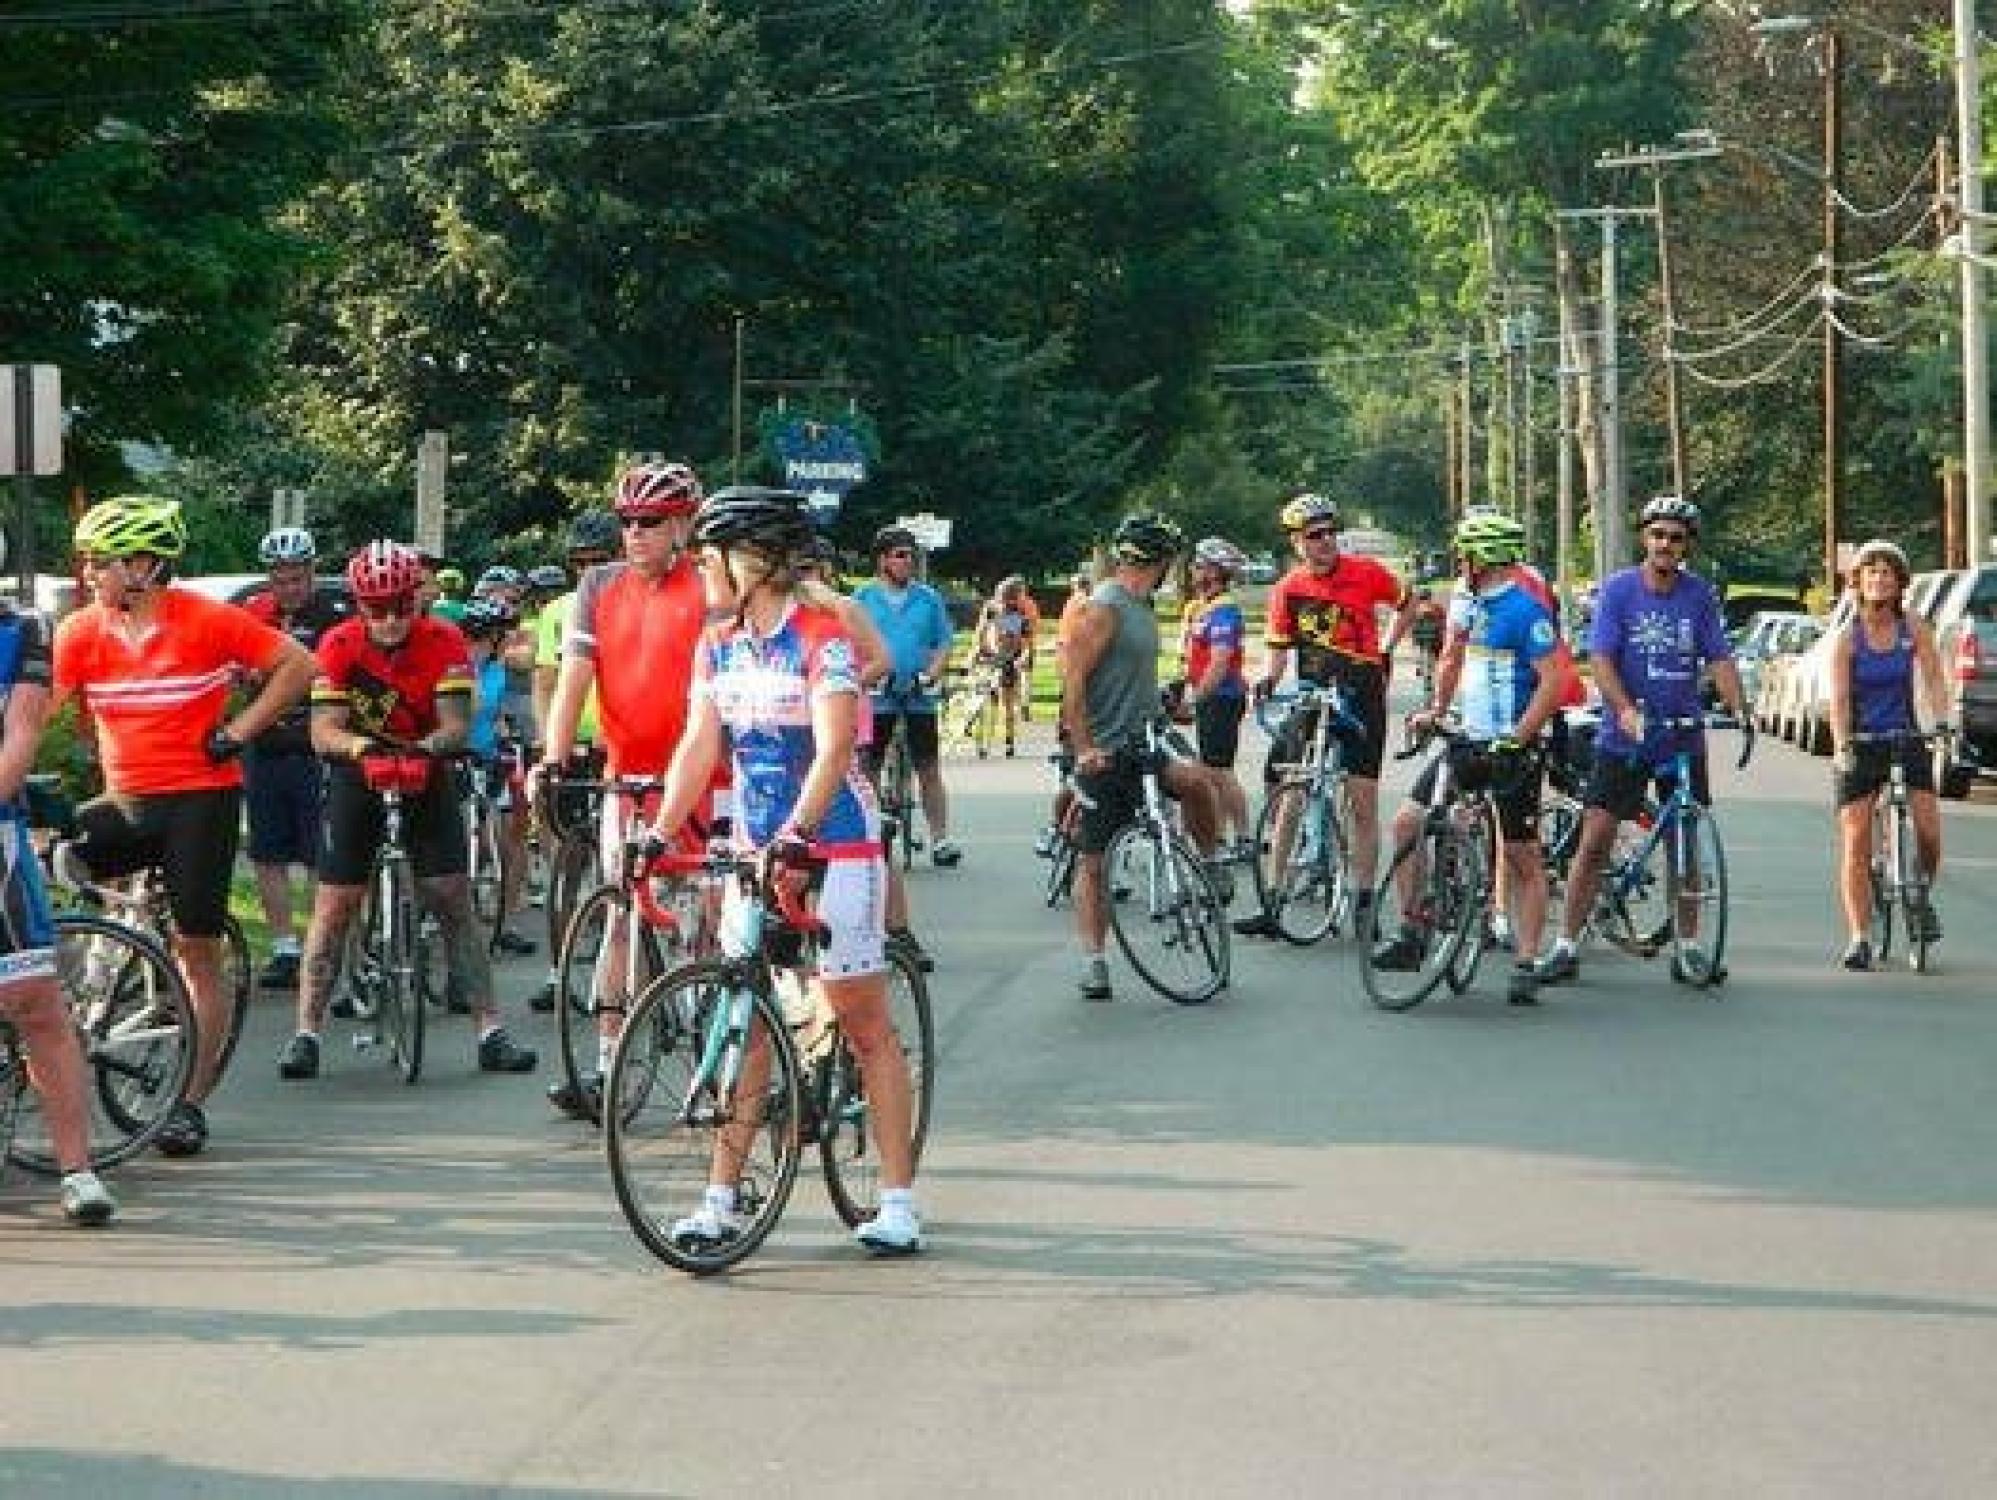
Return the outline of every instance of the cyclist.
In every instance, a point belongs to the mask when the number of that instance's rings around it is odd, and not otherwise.
[[[470,601],[461,630],[467,643],[472,671],[472,717],[465,748],[472,753],[471,773],[482,778],[482,791],[498,818],[502,853],[503,887],[499,895],[503,915],[492,940],[493,952],[515,956],[532,954],[536,945],[512,930],[510,920],[518,910],[527,867],[527,811],[524,798],[513,797],[512,774],[520,749],[531,742],[531,731],[511,720],[506,668],[498,653],[520,628],[517,614],[501,600],[482,597]]]
[[[1469,794],[1490,788],[1496,802],[1507,882],[1495,900],[1510,905],[1518,952],[1507,994],[1513,1005],[1536,1004],[1539,978],[1535,964],[1547,912],[1547,882],[1538,824],[1544,771],[1538,740],[1559,708],[1569,670],[1554,619],[1546,605],[1513,575],[1525,556],[1524,526],[1495,510],[1471,512],[1458,524],[1453,541],[1463,566],[1463,582],[1451,598],[1448,642],[1438,663],[1429,704],[1409,715],[1409,727],[1417,731],[1435,726],[1461,692],[1464,742],[1443,745],[1419,774],[1392,827],[1396,850],[1413,842],[1436,792],[1440,765],[1447,757],[1456,785]],[[1414,969],[1420,962],[1419,938],[1404,930],[1375,951],[1373,962],[1380,969]],[[1400,867],[1399,910],[1411,909],[1420,872],[1410,862]]]
[[[1031,589],[1021,580],[1019,606],[1024,619],[1024,651],[1020,664],[1024,689],[1018,698],[1021,722],[1032,722],[1033,677],[1037,660],[1043,621],[1040,609]]]
[[[881,896],[883,886],[879,812],[871,786],[855,766],[854,752],[861,698],[857,652],[826,592],[795,583],[795,560],[812,545],[811,524],[803,495],[744,486],[720,491],[703,505],[695,529],[708,601],[723,617],[701,640],[688,733],[675,753],[652,832],[657,840],[675,836],[706,795],[716,764],[725,753],[735,760],[735,834],[741,844],[793,869],[823,863],[816,911],[828,930],[812,985],[835,1014],[859,1061],[881,1168],[880,1211],[854,1231],[857,1241],[874,1253],[910,1253],[922,1248],[921,1225],[913,1195],[912,1092],[907,1062],[890,1020]],[[674,1225],[676,1238],[716,1242],[737,1233],[734,1174],[723,1170],[726,1140],[717,1143],[716,1170],[698,1210]]]
[[[26,1046],[30,1079],[42,1099],[51,1145],[62,1176],[58,1199],[63,1213],[72,1222],[88,1226],[105,1225],[116,1215],[117,1203],[90,1167],[87,1068],[74,1023],[58,984],[54,930],[39,865],[29,841],[23,788],[33,765],[50,709],[52,666],[47,630],[38,616],[18,612],[0,599],[0,897],[8,920],[0,923],[0,1012],[16,1027]]]
[[[259,976],[262,986],[289,989],[297,984],[301,948],[292,892],[292,867],[310,872],[317,859],[323,800],[323,770],[311,749],[308,707],[301,700],[248,745],[243,758],[248,828],[248,853],[272,942],[272,952]],[[288,526],[271,531],[259,543],[259,556],[268,573],[268,585],[245,599],[242,606],[262,622],[286,633],[309,652],[315,649],[324,632],[352,613],[346,598],[315,580],[316,541],[308,529]]]
[[[542,754],[529,789],[535,794],[572,759],[584,703],[594,687],[609,776],[661,776],[685,730],[696,649],[708,612],[700,574],[685,550],[703,491],[693,468],[675,461],[631,466],[618,478],[613,505],[622,531],[624,560],[593,566],[579,581],[547,721]],[[633,799],[608,795],[603,802],[600,854],[604,879],[618,879]],[[593,1096],[601,1089],[599,1073],[572,1086],[566,1079],[548,1087],[549,1102],[571,1118],[595,1118]],[[599,1007],[599,1061],[606,1064],[622,1026],[622,1007],[607,1002]],[[613,922],[608,930],[609,953],[598,972],[621,973],[623,927]]]
[[[1020,708],[1022,664],[1028,660],[1030,649],[1030,623],[1025,612],[1026,585],[1022,577],[1015,575],[1004,578],[979,612],[974,649],[977,661],[994,664],[999,668],[999,688],[1005,740],[1005,754],[1009,759],[1016,754],[1016,727]]]
[[[1145,730],[1159,709],[1159,633],[1152,596],[1184,545],[1183,531],[1164,517],[1144,511],[1121,520],[1111,538],[1112,573],[1095,591],[1070,640],[1068,687],[1063,700],[1063,723],[1074,760],[1077,795],[1085,799],[1077,830],[1076,919],[1082,950],[1081,992],[1084,999],[1101,1002],[1112,998],[1106,958],[1107,914],[1104,897],[1104,854],[1113,835],[1131,818],[1141,801]],[[1180,799],[1187,827],[1203,856],[1212,856],[1217,822],[1211,789],[1200,768],[1172,759],[1160,771],[1166,789]]]
[[[1868,970],[1873,959],[1869,938],[1873,813],[1896,752],[1888,743],[1853,745],[1852,734],[1916,733],[1915,684],[1919,678],[1931,723],[1944,730],[1949,701],[1931,626],[1904,602],[1912,571],[1901,547],[1877,538],[1858,547],[1851,571],[1858,609],[1830,645],[1829,674],[1835,796],[1839,829],[1838,888],[1850,938],[1840,961],[1845,970]],[[1931,759],[1917,741],[1897,751],[1904,771],[1918,858],[1930,891],[1942,858],[1941,822]],[[1927,941],[1939,940],[1942,926],[1930,900],[1918,916]]]
[[[1195,544],[1191,574],[1192,595],[1185,612],[1181,640],[1186,703],[1193,716],[1200,763],[1209,769],[1222,812],[1239,849],[1252,842],[1246,793],[1234,771],[1248,690],[1243,669],[1246,617],[1229,589],[1248,563],[1245,553],[1224,538],[1208,537]]]
[[[1702,806],[1711,802],[1702,729],[1646,732],[1646,719],[1697,717],[1701,714],[1700,669],[1707,668],[1746,737],[1754,735],[1715,588],[1686,567],[1687,555],[1699,536],[1700,514],[1695,504],[1673,494],[1651,498],[1641,511],[1643,562],[1616,572],[1601,584],[1595,604],[1589,642],[1591,671],[1604,706],[1592,771],[1582,800],[1585,809],[1565,898],[1560,937],[1539,967],[1541,983],[1567,982],[1578,977],[1577,940],[1596,901],[1601,875],[1619,825],[1637,814],[1653,780],[1664,794],[1674,784],[1670,761],[1681,746],[1691,751],[1692,794]]]
[[[1435,596],[1433,588],[1425,583],[1415,588],[1415,613],[1409,633],[1418,651],[1418,675],[1421,687],[1432,690],[1438,659],[1442,648],[1447,609]]]
[[[1300,562],[1271,588],[1268,605],[1266,670],[1253,689],[1258,700],[1271,694],[1284,677],[1294,654],[1301,680],[1342,687],[1364,732],[1345,752],[1352,821],[1351,861],[1359,917],[1370,899],[1377,863],[1379,774],[1384,755],[1387,678],[1394,650],[1411,625],[1415,607],[1411,589],[1375,558],[1342,552],[1338,541],[1343,522],[1336,502],[1305,492],[1285,504],[1279,517]],[[1292,715],[1287,732],[1270,745],[1264,783],[1273,784],[1283,763],[1297,761],[1316,728],[1307,715]],[[1280,936],[1274,919],[1264,911],[1235,923],[1235,931],[1254,936]],[[1397,611],[1384,643],[1379,632],[1378,612],[1386,607]],[[1272,839],[1279,848],[1289,847],[1290,829],[1279,825]]]
[[[315,1078],[322,1062],[320,1038],[350,923],[362,905],[382,834],[381,802],[364,781],[359,763],[364,754],[387,747],[444,757],[464,747],[471,723],[471,673],[465,640],[456,627],[419,612],[415,598],[423,567],[413,548],[377,539],[353,554],[345,574],[359,614],[329,631],[321,642],[313,691],[312,743],[329,764],[325,833],[297,1003],[297,1032],[280,1054],[279,1076],[293,1081]],[[466,1000],[475,1017],[479,1071],[521,1073],[536,1067],[536,1053],[513,1042],[502,1023],[485,945],[479,939],[466,872],[467,840],[454,778],[446,760],[436,760],[424,790],[406,804],[405,831],[422,901],[440,919],[452,993]]]
[[[297,642],[242,610],[171,583],[188,538],[178,502],[130,494],[101,501],[79,519],[73,540],[95,601],[62,621],[54,641],[55,706],[78,692],[95,726],[107,793],[78,809],[79,839],[65,847],[59,869],[75,856],[92,880],[113,879],[155,866],[161,869],[175,924],[175,952],[196,1011],[198,1056],[186,1101],[175,1109],[156,1139],[162,1154],[185,1156],[202,1151],[208,1137],[204,1103],[213,1088],[233,1005],[224,983],[222,937],[239,832],[243,748],[300,698],[310,683],[313,659]],[[262,674],[258,692],[232,714],[225,712],[232,683],[243,673]]]
[[[427,583],[419,589],[418,602],[427,612],[454,625],[462,621],[467,602],[467,581],[463,571],[453,566],[438,566],[432,554],[419,554],[426,566]]]
[[[872,540],[877,576],[856,591],[854,597],[869,613],[891,654],[892,671],[873,695],[874,737],[865,757],[869,775],[878,783],[881,758],[895,733],[904,734],[916,774],[924,818],[932,838],[931,862],[938,867],[955,867],[961,860],[961,850],[948,836],[948,802],[940,763],[936,698],[933,685],[942,680],[950,656],[953,632],[946,605],[935,589],[914,577],[918,541],[908,528],[892,525],[881,528]]]

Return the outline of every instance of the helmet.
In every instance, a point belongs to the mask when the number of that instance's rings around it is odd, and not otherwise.
[[[804,555],[829,570],[837,568],[839,560],[838,548],[828,536],[818,532],[804,551]]]
[[[347,579],[350,591],[358,601],[391,599],[412,594],[423,580],[423,563],[413,548],[392,540],[376,540],[368,543],[353,555],[347,566]]]
[[[1326,497],[1312,493],[1300,493],[1285,504],[1280,513],[1280,523],[1287,532],[1298,532],[1321,522],[1328,522],[1335,527],[1342,526],[1341,513],[1336,502]]]
[[[1231,576],[1238,575],[1247,564],[1248,558],[1237,546],[1222,538],[1210,536],[1200,540],[1193,550],[1193,561],[1197,564],[1203,564],[1214,567]]]
[[[443,567],[436,571],[434,581],[442,593],[454,597],[463,593],[466,587],[466,579],[464,573],[456,567]]]
[[[1455,528],[1453,539],[1456,551],[1473,563],[1485,566],[1495,566],[1523,561],[1526,551],[1526,533],[1522,524],[1510,515],[1491,507],[1479,507],[1467,510]]]
[[[569,580],[566,570],[555,564],[543,564],[530,569],[526,576],[527,585],[534,590],[545,592],[558,592],[567,588]]]
[[[519,614],[503,600],[480,598],[468,603],[459,627],[467,637],[477,639],[500,635],[510,631],[518,624]]]
[[[619,545],[619,529],[616,517],[607,511],[591,510],[576,517],[571,523],[568,536],[568,549],[571,554],[586,553],[615,554]]]
[[[1640,514],[1640,522],[1646,526],[1658,521],[1677,522],[1684,525],[1694,539],[1700,532],[1700,513],[1697,506],[1679,496],[1667,494],[1656,496],[1646,503]]]
[[[1146,566],[1167,563],[1184,548],[1184,534],[1176,524],[1153,512],[1139,512],[1120,521],[1111,537],[1112,556],[1120,563]]]
[[[694,540],[697,545],[724,547],[745,544],[773,554],[796,554],[811,550],[816,538],[808,500],[798,492],[754,486],[730,486],[711,495],[701,507],[696,518]]]
[[[1021,575],[1014,574],[1002,578],[996,588],[996,594],[1000,597],[1010,596],[1023,592],[1027,587],[1025,578]]]
[[[259,545],[259,559],[267,567],[311,562],[316,556],[316,543],[310,532],[300,527],[284,527],[273,530],[263,537]]]
[[[703,493],[699,479],[691,467],[678,461],[638,465],[626,470],[619,480],[613,506],[619,516],[673,516],[691,514],[700,506]]]
[[[494,588],[525,589],[527,582],[526,577],[519,570],[505,564],[493,564],[481,573],[474,587],[475,593]]]
[[[1868,562],[1884,561],[1893,568],[1903,588],[1911,581],[1911,568],[1904,551],[1896,544],[1888,540],[1875,538],[1861,544],[1854,555],[1851,570],[1853,574]]]
[[[165,558],[179,557],[185,549],[189,537],[179,502],[146,494],[109,498],[91,507],[78,522],[73,536],[76,551],[115,557],[150,554]]]
[[[881,527],[873,538],[872,553],[876,557],[893,550],[906,549],[913,551],[918,549],[919,543],[914,533],[906,527],[896,524]]]

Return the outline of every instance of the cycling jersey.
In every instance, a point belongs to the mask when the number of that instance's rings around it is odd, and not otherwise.
[[[987,604],[983,613],[983,647],[997,659],[1008,662],[1015,661],[1023,654],[1027,637],[1027,620],[1025,614],[1019,609]]]
[[[19,800],[0,808],[0,987],[23,979],[51,977],[55,974],[54,939],[50,909],[38,862],[29,843],[24,809]],[[52,664],[46,629],[38,616],[21,613],[0,600],[0,732],[4,732],[5,708],[14,688],[23,683],[48,688],[52,685]]]
[[[1884,650],[1874,650],[1864,620],[1854,620],[1850,626],[1853,649],[1850,688],[1857,731],[1871,736],[1914,731],[1913,689],[1915,658],[1913,633],[1903,618],[1896,623],[1894,641]]]
[[[1244,613],[1231,595],[1224,592],[1211,598],[1192,601],[1188,606],[1185,625],[1185,667],[1187,679],[1195,689],[1205,680],[1216,652],[1224,649],[1234,653],[1218,686],[1205,697],[1232,698],[1244,696],[1243,651],[1246,629]]]
[[[656,582],[625,561],[599,565],[586,571],[578,587],[563,649],[595,664],[601,732],[611,774],[641,775],[662,773],[683,735],[692,685],[694,656],[706,621],[705,592],[692,561],[683,557]]]
[[[309,651],[315,651],[325,632],[353,614],[349,599],[322,585],[315,585],[299,609],[288,616],[282,613],[274,591],[267,586],[243,600],[241,606],[262,623],[284,632]],[[268,755],[310,753],[309,706],[303,702],[292,706],[251,742],[256,750]]]
[[[125,794],[233,788],[242,785],[242,770],[235,761],[211,762],[205,747],[208,736],[222,723],[230,689],[244,671],[266,672],[276,666],[289,646],[285,636],[239,608],[177,586],[160,591],[154,620],[136,642],[121,628],[127,615],[93,603],[72,614],[57,628],[53,669],[58,692],[77,690],[97,726],[99,750],[107,788]]]
[[[553,599],[539,614],[536,627],[536,668],[555,668],[559,666],[576,595],[572,592]],[[575,740],[578,745],[594,745],[600,737],[600,726],[597,688],[593,682],[581,708],[575,729]]]
[[[1511,737],[1538,684],[1536,664],[1557,651],[1560,641],[1549,612],[1526,587],[1508,577],[1481,594],[1461,584],[1450,601],[1450,629],[1464,635],[1465,651],[1458,696],[1465,732],[1476,741]]]
[[[483,758],[491,758],[498,753],[500,720],[506,704],[506,670],[496,657],[489,656],[473,668],[474,702],[470,729],[466,743],[468,749]]]
[[[702,644],[695,670],[694,695],[715,705],[734,761],[734,828],[755,848],[767,844],[789,819],[816,753],[811,717],[814,704],[829,695],[860,693],[857,656],[835,613],[792,605],[771,635],[761,637],[745,624],[712,627]],[[820,821],[814,838],[823,853],[833,859],[879,858],[881,821],[873,790],[855,764],[848,766],[840,787]]]
[[[878,579],[861,586],[852,596],[872,617],[886,645],[889,657],[889,676],[873,694],[876,713],[934,713],[934,696],[914,690],[912,684],[925,670],[934,654],[950,645],[954,633],[944,601],[934,588],[917,581],[900,590]]]
[[[1300,565],[1273,585],[1268,604],[1267,643],[1272,648],[1296,648],[1299,678],[1322,683],[1351,663],[1379,664],[1382,650],[1376,611],[1382,607],[1398,608],[1407,597],[1407,588],[1397,576],[1374,558],[1342,553],[1329,571],[1321,574]]]
[[[1679,572],[1664,593],[1651,590],[1640,567],[1631,567],[1615,573],[1601,586],[1590,636],[1591,656],[1610,661],[1628,696],[1652,718],[1699,717],[1701,665],[1733,657],[1713,585],[1691,572]],[[1597,745],[1602,754],[1626,756],[1637,748],[1624,732],[1618,716],[1610,712],[1604,715]],[[1681,746],[1691,750],[1704,744],[1697,729],[1648,739],[1642,749],[1666,760]]]
[[[368,638],[365,620],[349,619],[325,634],[318,652],[319,670],[310,695],[314,708],[345,707],[357,732],[411,743],[436,730],[440,698],[469,699],[473,686],[468,646],[457,628],[433,616],[417,616],[411,622],[409,634],[402,644],[386,649]]]

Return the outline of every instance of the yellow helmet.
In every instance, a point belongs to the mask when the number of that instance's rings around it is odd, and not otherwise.
[[[91,507],[76,524],[73,547],[79,552],[120,558],[143,554],[175,559],[184,553],[189,535],[179,502],[150,495],[128,495],[109,498]]]

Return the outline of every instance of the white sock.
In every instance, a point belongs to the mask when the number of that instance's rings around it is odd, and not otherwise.
[[[736,1208],[737,1194],[734,1186],[722,1184],[709,1184],[704,1191],[703,1200],[704,1206],[722,1215],[732,1214]]]
[[[915,1208],[913,1188],[883,1188],[879,1193],[881,1214],[885,1216],[891,1213],[913,1213]]]
[[[1555,940],[1552,951],[1554,954],[1566,957],[1571,957],[1575,955],[1576,949],[1574,941],[1563,934]]]

